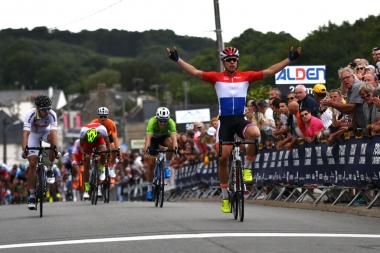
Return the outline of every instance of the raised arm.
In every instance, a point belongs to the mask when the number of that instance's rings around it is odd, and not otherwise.
[[[278,63],[273,65],[267,69],[263,70],[263,76],[264,78],[269,77],[274,75],[278,72],[280,71],[287,66],[293,61],[297,59],[301,53],[301,47],[297,47],[299,48],[295,51],[293,51],[293,47],[290,48],[290,49],[288,58]]]
[[[167,49],[168,57],[172,60],[178,63],[178,64],[184,71],[192,76],[202,79],[202,71],[197,69],[193,66],[186,62],[180,58],[179,59],[178,53],[176,47],[174,47],[174,51],[171,51],[168,47]]]

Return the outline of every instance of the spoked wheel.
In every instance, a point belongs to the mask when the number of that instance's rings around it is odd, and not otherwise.
[[[159,184],[156,178],[154,185],[154,193],[155,207],[158,207],[159,199]]]
[[[98,195],[98,170],[97,166],[95,166],[94,171],[95,171],[94,176],[94,189],[93,194],[94,198],[93,202],[94,200],[94,205],[98,204],[97,203]]]
[[[110,192],[109,194],[110,182],[109,177],[108,177],[103,181],[102,188],[102,192],[104,199],[104,203],[109,203],[109,196]]]
[[[236,185],[238,190],[237,191],[238,210],[241,223],[244,219],[244,187],[243,172],[241,167],[239,163],[236,168],[237,181]]]
[[[164,187],[165,183],[164,172],[162,168],[164,168],[163,165],[164,165],[162,162],[160,172],[161,172],[160,174],[159,191],[159,196],[160,208],[164,207],[163,206],[164,200]]]
[[[38,193],[39,197],[40,207],[40,217],[44,216],[43,215],[43,208],[44,190],[44,171],[44,167],[40,167],[38,170],[39,191]]]

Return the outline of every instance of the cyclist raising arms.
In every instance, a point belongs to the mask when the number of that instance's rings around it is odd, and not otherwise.
[[[176,124],[173,119],[170,118],[170,112],[168,108],[163,107],[159,107],[156,112],[156,116],[152,117],[149,121],[146,130],[145,146],[145,150],[152,149],[158,149],[159,145],[164,146],[172,150],[177,147],[177,137]],[[152,186],[155,162],[156,157],[158,152],[150,150],[148,155],[146,152],[145,156],[149,158],[147,164],[146,176],[147,182],[147,191],[146,200],[151,201],[153,200]],[[166,157],[164,174],[165,178],[170,178],[171,174],[169,166],[172,158],[173,152],[166,152]]]
[[[38,95],[35,100],[36,109],[35,107],[27,113],[25,117],[23,129],[22,146],[22,158],[28,158],[30,168],[28,178],[27,185],[30,195],[27,205],[30,210],[35,210],[36,206],[35,189],[37,158],[38,150],[29,150],[27,154],[25,151],[26,146],[33,147],[39,147],[39,140],[41,137],[44,142],[49,143],[51,147],[56,146],[58,150],[58,144],[57,129],[58,127],[56,113],[51,108],[52,102],[48,96],[44,95]],[[60,153],[55,154],[53,150],[49,150],[49,163],[46,182],[53,185],[56,179],[52,170],[53,162],[60,157]]]
[[[260,136],[260,132],[256,125],[244,118],[245,101],[249,84],[267,77],[272,76],[290,64],[290,62],[298,58],[301,52],[301,47],[294,51],[291,47],[288,58],[272,66],[267,69],[256,72],[252,71],[241,72],[237,70],[239,57],[239,53],[237,49],[233,47],[226,47],[220,54],[220,59],[225,69],[223,72],[205,72],[197,69],[180,58],[175,46],[173,52],[167,47],[167,53],[169,58],[174,61],[187,73],[213,85],[217,94],[219,105],[219,127],[216,136],[216,143],[220,140],[227,141],[234,141],[234,133],[243,139],[254,140]],[[227,189],[229,175],[228,172],[228,164],[231,147],[224,145],[222,148],[222,155],[219,159],[218,164],[218,174],[223,196],[222,206],[221,208],[223,213],[230,213],[230,207]],[[245,182],[252,182],[251,164],[254,159],[255,151],[254,145],[248,145],[246,152],[246,157],[244,167],[244,176]]]
[[[102,125],[98,123],[91,123],[86,125],[81,129],[80,134],[80,150],[82,154],[85,154],[84,163],[84,177],[83,181],[84,181],[85,190],[83,198],[89,198],[89,192],[90,188],[89,183],[89,171],[91,156],[91,154],[83,150],[92,150],[95,148],[100,151],[105,151],[110,148],[110,144],[108,134],[106,128]],[[99,168],[100,174],[99,179],[104,181],[105,177],[105,167],[106,155],[104,152],[100,157],[100,164]]]
[[[97,112],[98,114],[98,118],[91,121],[93,122],[90,123],[99,123],[105,127],[109,135],[109,142],[114,144],[114,149],[118,149],[119,148],[119,144],[116,125],[112,120],[108,118],[109,112],[108,108],[104,107],[100,107]],[[111,178],[115,178],[116,176],[114,169],[115,163],[116,165],[116,157],[115,155],[111,155],[109,170],[110,176]]]

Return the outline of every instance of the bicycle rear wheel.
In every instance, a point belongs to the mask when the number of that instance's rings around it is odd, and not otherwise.
[[[164,172],[164,164],[162,161],[160,164],[161,169],[160,170],[160,175],[159,179],[160,177],[159,183],[160,187],[159,188],[159,192],[160,208],[164,207],[163,206],[164,198],[164,187],[165,183]]]
[[[241,167],[241,163],[242,162],[238,161],[236,163],[236,169],[237,182],[236,184],[237,188],[237,192],[238,210],[241,223],[244,219],[244,185],[243,172]]]
[[[110,183],[110,179],[108,170],[108,166],[107,165],[105,169],[106,171],[106,178],[102,183],[102,192],[104,200],[104,203],[109,203],[109,193]]]
[[[238,218],[238,206],[237,191],[236,182],[237,178],[236,173],[236,166],[234,163],[231,168],[230,177],[231,183],[230,194],[230,203],[231,207],[230,208],[232,213],[235,220]]]
[[[98,204],[97,203],[98,197],[98,183],[99,177],[98,179],[99,175],[98,167],[96,164],[94,167],[94,173],[95,171],[94,176],[94,205]]]
[[[43,215],[43,208],[44,190],[44,166],[39,166],[38,169],[38,175],[39,189],[38,196],[39,194],[40,210],[40,217],[44,216]],[[36,200],[38,199],[37,197]],[[37,206],[37,203],[36,204]]]
[[[159,180],[160,168],[158,164],[156,163],[155,169],[154,172],[154,183],[153,181],[154,189],[154,193],[155,207],[158,207],[159,199],[159,184],[160,186]]]

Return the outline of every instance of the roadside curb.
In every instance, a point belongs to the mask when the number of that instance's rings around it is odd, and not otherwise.
[[[347,204],[340,204],[334,205],[321,203],[317,205],[312,203],[302,203],[286,202],[262,200],[245,200],[245,204],[257,204],[267,206],[276,207],[295,208],[299,209],[316,210],[330,212],[342,213],[375,218],[380,218],[380,209],[374,207],[371,209],[367,209],[366,206],[354,206],[348,207]],[[182,202],[221,202],[221,199],[215,198],[210,199],[186,199],[180,201]]]

